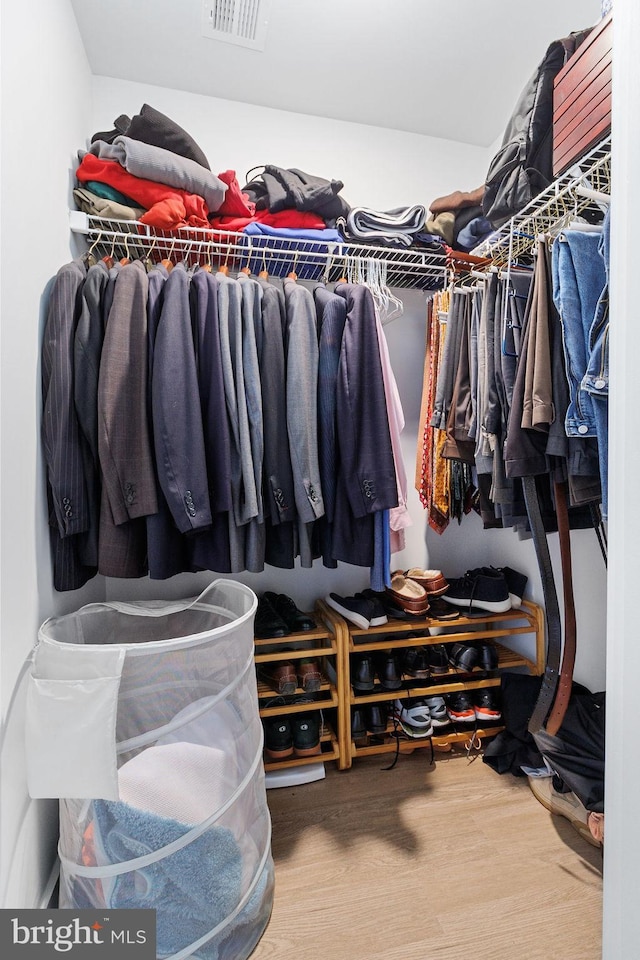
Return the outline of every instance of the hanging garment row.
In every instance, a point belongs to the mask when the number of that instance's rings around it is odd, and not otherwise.
[[[93,576],[167,578],[184,571],[260,572],[266,563],[282,568],[310,567],[318,557],[329,568],[342,561],[371,568],[371,585],[381,590],[387,581],[391,552],[403,548],[403,529],[409,522],[399,440],[404,420],[382,328],[371,291],[364,285],[341,282],[332,291],[322,283],[309,290],[292,275],[281,283],[243,273],[236,276],[177,263],[112,262],[108,257],[93,263],[85,256],[60,267],[50,291],[42,352],[44,444],[55,589],[76,589]]]
[[[486,527],[511,527],[522,532],[530,528],[520,483],[522,477],[536,477],[547,529],[555,529],[556,520],[552,492],[553,481],[568,481],[571,526],[591,526],[595,507],[606,517],[607,503],[608,285],[609,209],[598,231],[576,224],[553,237],[545,236],[537,239],[533,268],[514,267],[491,273],[473,287],[456,287],[434,294],[428,303],[427,344],[421,414],[421,433],[416,466],[416,486],[432,528],[442,534],[450,520],[476,509]]]

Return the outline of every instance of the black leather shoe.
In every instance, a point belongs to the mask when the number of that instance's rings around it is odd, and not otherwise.
[[[351,726],[351,738],[355,741],[360,740],[365,738],[367,734],[367,730],[364,712],[361,708],[354,708],[352,711]]]
[[[498,653],[495,646],[488,642],[477,642],[478,660],[478,664],[484,671],[492,671],[498,668]]]
[[[427,680],[430,675],[430,668],[426,649],[422,647],[410,647],[405,650],[403,662],[403,671],[407,676],[418,679]]]
[[[384,689],[391,690],[396,690],[401,688],[402,684],[402,677],[399,669],[398,656],[392,652],[381,655],[377,661],[376,670],[381,685]]]
[[[354,690],[365,692],[374,690],[374,668],[372,658],[367,655],[359,655],[352,658],[351,671],[351,682]]]
[[[433,644],[425,647],[425,653],[429,667],[430,673],[436,675],[442,675],[448,673],[449,667],[449,659],[447,650],[444,644]]]
[[[478,664],[478,651],[476,647],[469,643],[453,643],[449,650],[449,661],[451,665],[462,671],[469,672]]]
[[[258,598],[258,604],[254,624],[254,632],[256,638],[263,639],[268,639],[288,636],[291,632],[287,624],[273,607],[267,598],[265,596]]]
[[[316,628],[316,622],[310,615],[299,610],[293,600],[288,596],[284,594],[278,594],[268,591],[264,593],[264,598],[270,603],[272,607],[285,623],[291,632],[305,632]]]
[[[387,722],[386,711],[383,704],[369,704],[365,710],[365,721],[368,732],[372,734],[381,734],[385,732],[387,727]]]

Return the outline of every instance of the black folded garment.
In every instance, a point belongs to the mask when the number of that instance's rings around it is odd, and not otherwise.
[[[101,140],[111,143],[120,134],[139,141],[171,151],[180,156],[193,160],[205,168],[210,169],[209,163],[204,153],[192,137],[181,127],[171,119],[147,104],[143,104],[140,113],[131,118],[123,114],[114,121],[115,130],[95,133],[90,142]]]
[[[262,168],[264,172],[246,183],[242,189],[256,205],[256,210],[267,209],[273,213],[286,209],[294,209],[316,213],[326,221],[349,215],[350,205],[338,194],[344,185],[342,181],[326,179],[308,174],[296,168],[285,169],[272,165],[267,165]]]

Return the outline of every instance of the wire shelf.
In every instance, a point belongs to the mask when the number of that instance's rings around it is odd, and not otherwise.
[[[603,209],[597,198],[597,194],[611,195],[611,136],[601,141],[533,200],[519,213],[515,215],[485,241],[472,251],[474,255],[490,258],[496,267],[523,262],[530,262],[538,236],[554,231],[560,226],[567,224],[568,219],[587,214],[603,216]]]
[[[214,266],[226,265],[230,271],[246,268],[255,273],[265,270],[270,276],[284,277],[293,270],[299,279],[328,282],[365,273],[368,264],[375,264],[387,286],[425,290],[441,289],[447,285],[447,253],[445,248],[405,248],[250,235],[214,229],[188,227],[170,231],[157,230],[140,222],[108,219],[70,209],[70,227],[72,232],[86,236],[89,249],[98,256],[128,257],[138,259],[149,257],[182,259],[190,265],[209,263]]]

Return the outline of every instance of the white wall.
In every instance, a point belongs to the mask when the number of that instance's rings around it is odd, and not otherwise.
[[[52,591],[39,430],[39,351],[45,290],[60,265],[71,258],[67,223],[74,149],[86,132],[89,121],[90,83],[87,63],[69,0],[33,0],[28,4],[2,4],[1,40],[2,180],[1,204],[2,324],[1,391],[2,407],[1,454],[2,510],[0,646],[2,725],[0,792],[0,906],[36,906],[52,861],[57,811],[54,804],[30,803],[25,789],[22,720],[24,685],[15,682],[36,638],[38,625],[48,615],[70,609],[105,591],[101,578],[78,594],[54,596]]]

